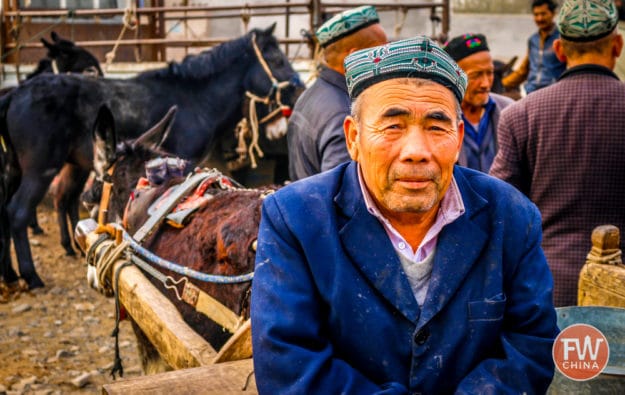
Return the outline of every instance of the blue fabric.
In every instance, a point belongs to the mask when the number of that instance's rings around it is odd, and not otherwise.
[[[478,125],[478,131],[473,127],[463,115],[465,127],[465,135],[461,152],[458,162],[460,165],[483,172],[488,173],[496,155],[498,147],[497,140],[497,126],[500,114],[503,109],[514,102],[512,99],[497,94],[491,93],[485,111]]]
[[[332,170],[288,185],[265,199],[259,232],[251,310],[255,373],[260,394],[405,394],[409,391],[431,394],[462,393],[544,393],[552,378],[554,368],[550,349],[558,332],[552,300],[552,279],[541,249],[541,224],[538,209],[519,192],[509,185],[479,172],[457,166],[453,172],[466,208],[465,214],[444,228],[439,237],[428,293],[422,309],[418,305],[394,248],[379,221],[368,213],[358,185],[356,163],[351,161]]]
[[[529,58],[529,71],[527,81],[525,88],[526,92],[529,93],[554,83],[566,69],[566,64],[559,61],[553,49],[553,43],[560,35],[558,30],[554,28],[552,32],[546,38],[543,49],[540,48],[540,37],[538,32],[534,33],[528,40]]]
[[[484,137],[489,129],[490,123],[489,121],[491,114],[495,108],[495,102],[490,96],[487,103],[484,107],[485,111],[478,125],[478,130],[476,130],[470,122],[466,118],[463,113],[463,119],[465,123],[465,138],[468,137],[472,139],[477,145],[481,145]]]

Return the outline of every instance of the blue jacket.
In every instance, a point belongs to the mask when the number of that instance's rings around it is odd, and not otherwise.
[[[525,89],[528,94],[536,90],[554,83],[566,69],[566,63],[559,61],[553,49],[553,42],[560,37],[558,29],[554,27],[553,31],[547,37],[541,49],[540,36],[538,32],[534,33],[528,40],[529,61],[529,72]]]
[[[355,161],[326,172],[291,184],[265,199],[259,233],[251,311],[255,374],[260,394],[403,394],[407,391],[426,394],[463,393],[543,393],[551,382],[554,368],[551,355],[553,341],[558,332],[552,300],[552,279],[541,249],[541,225],[539,213],[535,206],[514,188],[485,174],[457,166],[453,172],[466,208],[465,214],[444,228],[439,237],[428,293],[422,308],[418,305],[395,251],[381,224],[367,211],[359,186]]]

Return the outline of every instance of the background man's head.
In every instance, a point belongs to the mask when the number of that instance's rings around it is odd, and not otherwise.
[[[342,12],[331,18],[321,25],[316,32],[316,36],[320,46],[323,48],[324,58],[326,65],[344,75],[344,60],[346,56],[354,51],[384,44],[388,41],[384,30],[380,24],[378,15],[374,6],[362,6]]]
[[[485,36],[481,34],[465,34],[456,37],[447,42],[444,46],[445,51],[452,57],[468,76],[468,84],[463,101],[463,105],[478,107],[485,105],[489,99],[489,94],[493,84],[494,78],[494,66]]]
[[[578,63],[603,63],[606,67],[613,68],[615,59],[619,56],[623,46],[623,40],[616,30],[618,22],[618,13],[613,0],[565,0],[558,15],[557,25],[560,32],[560,39],[555,42],[554,48],[559,58],[567,60],[567,65],[571,67],[571,62]]]
[[[532,11],[535,23],[539,30],[545,32],[549,32],[554,26],[554,20],[556,13],[557,3],[552,0],[533,0],[532,3]]]
[[[420,36],[415,38],[393,42],[386,45],[354,52],[345,59],[346,80],[350,96],[353,100],[352,116],[346,118],[344,126],[349,153],[353,160],[359,162],[362,175],[367,189],[376,202],[381,212],[392,221],[412,215],[433,214],[450,185],[454,166],[461,148],[464,130],[459,108],[467,84],[466,75],[446,52],[428,38]]]

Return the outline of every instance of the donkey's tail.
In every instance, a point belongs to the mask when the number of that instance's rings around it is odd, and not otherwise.
[[[18,160],[17,152],[15,150],[10,137],[7,120],[7,112],[10,104],[11,94],[9,93],[0,97],[0,187],[0,209],[4,207],[18,187],[21,179],[22,172]]]

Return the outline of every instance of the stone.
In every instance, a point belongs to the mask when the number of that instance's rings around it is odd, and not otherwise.
[[[25,304],[20,304],[16,306],[12,309],[12,313],[17,314],[19,314],[28,311],[32,309],[32,306],[24,303]]]
[[[69,351],[62,349],[61,349],[56,352],[56,358],[67,358],[73,356],[73,354]]]
[[[81,388],[88,384],[90,382],[92,375],[89,373],[82,373],[77,377],[71,380],[71,384],[73,385],[77,388]]]

